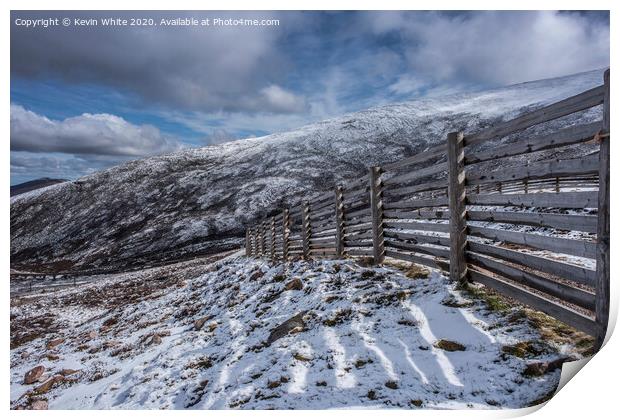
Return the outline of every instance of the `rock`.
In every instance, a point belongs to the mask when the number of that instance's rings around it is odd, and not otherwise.
[[[387,381],[385,384],[386,387],[394,390],[397,389],[398,389],[398,383],[395,381]]]
[[[23,351],[20,355],[21,358],[24,359],[28,358],[30,355],[30,353],[26,351]]]
[[[555,360],[543,362],[532,362],[527,364],[525,369],[523,373],[526,376],[542,376],[555,370],[562,367],[563,363],[575,360],[574,358],[570,357],[562,357]]]
[[[48,359],[48,360],[53,361],[59,360],[61,358],[58,355],[49,353],[44,356]]]
[[[210,323],[208,328],[209,332],[213,332],[217,327],[218,326],[217,322],[214,322]]]
[[[45,371],[45,367],[41,365],[35,367],[29,371],[25,374],[24,381],[23,383],[27,385],[32,384],[38,381]]]
[[[423,401],[419,399],[415,399],[410,401],[412,405],[413,405],[417,407],[418,407],[422,406],[423,402]]]
[[[94,331],[90,331],[87,335],[88,338],[92,340],[97,338],[97,333]]]
[[[154,334],[151,339],[149,343],[151,345],[158,345],[162,343],[162,339],[161,338],[158,334]]]
[[[33,402],[32,402],[29,407],[32,410],[47,410],[48,408],[48,402],[45,400],[37,400]]]
[[[467,348],[465,346],[457,342],[452,341],[443,339],[441,339],[434,344],[435,347],[447,351],[451,352],[456,351],[463,351]]]
[[[285,285],[284,290],[302,290],[303,288],[303,284],[300,278],[296,277]]]
[[[302,311],[289,319],[272,330],[267,340],[267,346],[269,346],[281,338],[285,336],[290,332],[296,328],[305,328],[305,324],[303,318],[307,311]]]
[[[65,378],[61,375],[55,375],[39,386],[35,388],[33,392],[36,394],[42,394],[48,392],[55,384],[64,382]]]
[[[58,373],[61,375],[65,376],[69,376],[74,374],[78,372],[79,372],[79,370],[69,369],[63,369]]]
[[[58,338],[49,341],[46,346],[47,349],[51,349],[61,344],[65,341],[64,338]]]
[[[194,328],[197,330],[203,329],[202,328],[206,321],[210,320],[212,317],[211,315],[207,315],[209,316],[202,317],[194,321]]]

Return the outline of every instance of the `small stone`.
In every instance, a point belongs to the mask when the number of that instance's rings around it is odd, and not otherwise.
[[[563,363],[574,360],[573,358],[567,357],[562,357],[555,360],[543,362],[534,362],[528,363],[523,373],[526,376],[542,376],[555,370],[562,367]]]
[[[48,392],[56,383],[60,383],[64,381],[64,376],[60,375],[55,375],[39,386],[34,389],[34,393],[37,394],[42,394]]]
[[[32,410],[47,410],[48,408],[48,402],[45,400],[37,400],[33,402],[32,402],[29,408]]]
[[[209,316],[202,317],[194,321],[194,328],[197,330],[203,329],[202,328],[206,321],[207,321],[213,317],[209,315]]]
[[[90,331],[87,336],[88,338],[92,340],[92,339],[96,339],[97,337],[97,333],[94,331]]]
[[[395,381],[389,381],[385,383],[385,385],[387,388],[394,389],[392,390],[398,389],[398,383]]]
[[[29,385],[27,384],[32,384],[38,381],[45,371],[45,367],[41,365],[35,367],[26,373],[24,379],[24,384]]]
[[[154,334],[151,339],[150,342],[151,345],[158,345],[162,343],[162,339],[161,338],[158,334]]]
[[[411,400],[411,404],[417,407],[418,407],[422,406],[423,402],[422,400],[418,399],[414,400]]]
[[[53,361],[59,360],[61,358],[58,355],[49,353],[44,356],[48,359],[48,360]]]
[[[301,280],[301,279],[296,277],[285,285],[284,290],[302,290],[303,288],[303,284]]]
[[[467,348],[465,346],[457,342],[443,339],[441,339],[434,344],[434,346],[443,350],[451,352],[458,351],[463,351]]]
[[[63,369],[58,373],[64,376],[69,376],[74,374],[78,372],[79,372],[79,370],[69,369]]]
[[[51,340],[46,344],[47,349],[51,349],[61,344],[65,341],[63,338],[59,338]]]

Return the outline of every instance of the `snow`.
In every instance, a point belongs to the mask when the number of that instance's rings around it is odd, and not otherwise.
[[[507,315],[491,312],[483,303],[455,289],[439,271],[430,271],[427,278],[412,279],[390,265],[367,269],[350,260],[275,263],[238,256],[211,264],[180,265],[114,275],[97,283],[40,295],[28,301],[11,302],[12,323],[48,315],[59,328],[11,349],[11,407],[24,403],[23,395],[40,384],[22,385],[24,374],[39,363],[50,372],[76,368],[75,382],[62,383],[44,395],[52,409],[143,408],[247,409],[397,408],[429,408],[521,408],[554,390],[560,378],[559,370],[535,378],[522,375],[527,360],[504,354],[501,346],[529,339],[542,343],[539,334],[524,319],[507,323]],[[303,315],[303,327],[289,328],[289,333],[269,343],[275,328],[299,313]],[[575,351],[572,347],[545,343],[546,351],[535,360],[551,360]],[[438,340],[452,340],[465,346],[465,351],[445,351],[435,346]],[[172,279],[142,292],[140,299],[131,299],[135,285],[149,287],[154,279]],[[66,341],[49,351],[45,347],[50,339],[61,337]],[[293,279],[301,280],[302,290],[285,286]],[[199,331],[193,321],[208,316],[207,320]],[[161,339],[161,344],[149,344],[155,332]],[[59,356],[58,360],[47,360],[49,353]],[[117,322],[102,328],[110,318]],[[460,305],[446,305],[449,300]]]

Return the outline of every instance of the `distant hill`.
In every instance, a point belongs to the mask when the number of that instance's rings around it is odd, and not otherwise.
[[[52,185],[68,181],[64,179],[40,178],[34,180],[28,181],[20,184],[14,185],[10,187],[10,193],[11,197],[35,190]]]

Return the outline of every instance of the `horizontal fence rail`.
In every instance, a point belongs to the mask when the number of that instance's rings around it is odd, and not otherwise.
[[[285,209],[247,229],[246,254],[274,259],[365,257],[379,265],[386,257],[424,265],[448,272],[451,280],[459,283],[476,282],[551,316],[596,338],[600,347],[607,331],[609,299],[609,73],[607,69],[601,86],[471,134],[456,132],[448,133],[446,141],[423,152],[386,165],[371,167],[364,177],[326,192],[320,192],[292,207]],[[537,134],[532,127],[602,105],[602,120],[571,125],[543,135]]]

